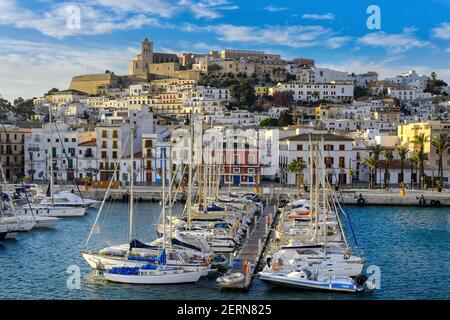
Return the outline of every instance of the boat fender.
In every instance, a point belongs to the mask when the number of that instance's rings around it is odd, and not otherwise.
[[[212,261],[211,256],[207,256],[209,257],[205,258],[204,263],[207,267],[208,266],[210,265]]]
[[[276,272],[280,271],[281,267],[281,265],[277,262],[276,262],[272,264],[272,270]]]

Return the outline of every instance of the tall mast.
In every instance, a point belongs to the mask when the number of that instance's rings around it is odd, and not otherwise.
[[[175,185],[176,185],[175,181],[175,177],[173,172],[172,169],[173,164],[172,163],[173,159],[172,158],[172,140],[170,140],[169,151],[169,248],[172,249],[172,240],[171,242],[172,236],[172,178]]]
[[[162,155],[162,162],[161,167],[162,175],[161,173],[162,181],[162,208],[163,228],[163,250],[165,249],[166,245],[166,239],[165,235],[166,231],[166,224],[165,207],[166,203],[165,202],[166,197],[165,196],[166,179],[165,170],[165,160],[166,156],[165,152],[165,148],[161,149]]]
[[[323,196],[322,194],[323,200],[323,230],[324,246],[324,250],[326,256],[327,233],[328,231],[327,223],[328,209],[328,192],[326,184],[326,169],[323,156],[324,145],[323,138],[322,136],[321,149],[320,147],[322,158],[322,162],[323,166],[322,173],[322,184]]]
[[[309,202],[310,211],[309,209],[310,217],[310,221],[312,224],[313,204],[313,184],[314,186],[313,179],[313,148],[311,139],[311,135],[309,135],[309,163],[310,169],[309,167],[310,175],[309,173],[310,178],[309,191]]]
[[[191,109],[190,118],[190,136],[189,153],[188,160],[189,164],[188,183],[187,208],[188,224],[188,228],[190,231],[191,227],[191,223],[192,205],[192,195],[193,173],[193,158],[194,140],[193,119],[193,114]]]
[[[316,144],[314,144],[315,152],[314,151],[315,171],[315,193],[314,197],[315,203],[315,230],[314,237],[317,242],[318,229],[319,217],[319,188],[320,184],[319,167],[319,162],[317,156],[317,150],[318,148]]]
[[[130,244],[133,239],[133,230],[134,208],[134,129],[133,126],[130,130],[130,136],[131,142],[130,140],[131,157],[130,178],[130,186],[129,205],[129,240]]]
[[[52,121],[52,106],[50,103],[49,108],[49,118],[50,138],[50,193],[52,205],[54,202],[53,181],[54,174],[53,169],[53,140]]]

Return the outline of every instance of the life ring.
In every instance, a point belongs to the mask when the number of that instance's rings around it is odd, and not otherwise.
[[[430,203],[430,205],[435,206],[436,205],[435,200],[431,200]]]
[[[365,199],[361,197],[357,199],[357,204],[360,205],[364,205],[365,203]]]
[[[277,262],[276,262],[272,264],[272,270],[276,272],[279,272],[277,271],[281,270],[281,265]]]

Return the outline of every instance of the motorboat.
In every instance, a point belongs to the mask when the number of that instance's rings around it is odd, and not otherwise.
[[[367,279],[366,277],[361,277],[355,280],[350,277],[333,275],[331,276],[320,276],[316,273],[314,273],[307,269],[303,269],[301,270],[288,273],[290,274],[282,275],[265,272],[259,273],[261,280],[273,283],[279,285],[293,287],[301,289],[309,289],[352,293],[361,292],[365,289],[364,285]]]

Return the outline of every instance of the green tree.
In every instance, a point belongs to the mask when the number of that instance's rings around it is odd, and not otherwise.
[[[432,135],[431,139],[431,143],[435,149],[438,156],[438,174],[441,187],[443,184],[443,154],[446,150],[450,148],[450,139],[449,135],[445,133],[440,132]]]
[[[415,136],[412,142],[416,145],[419,145],[419,152],[417,155],[420,167],[420,187],[423,188],[424,186],[425,179],[425,175],[424,164],[427,159],[427,157],[424,152],[424,147],[427,142],[429,142],[429,137],[424,134],[426,133],[420,133],[419,135]]]
[[[301,159],[294,159],[286,168],[287,171],[295,174],[295,182],[298,189],[300,190],[302,184],[304,179],[303,174],[304,169],[306,169],[306,163]]]
[[[369,167],[369,188],[372,188],[374,184],[373,185],[374,175],[376,179],[375,171],[377,163],[377,160],[372,156],[365,159],[364,159],[363,163]]]
[[[259,125],[262,127],[272,127],[279,126],[279,120],[275,118],[269,118],[262,120]]]
[[[11,111],[12,107],[11,103],[7,100],[2,98],[1,94],[0,96],[0,120],[6,120],[8,112]]]
[[[279,126],[288,126],[293,124],[293,117],[291,113],[287,110],[282,112],[281,111],[280,116],[278,122]]]
[[[370,150],[374,159],[376,163],[380,160],[380,156],[382,151],[382,149],[381,145],[377,144],[374,144],[369,146],[369,150]],[[376,180],[377,174],[377,168],[375,165],[374,172],[375,177],[374,184],[375,185],[377,184]]]
[[[33,115],[35,114],[33,100],[31,99],[24,100],[24,99],[20,97],[16,99],[15,98],[13,105],[13,112],[18,119],[23,121],[28,119]]]
[[[406,158],[409,151],[405,146],[400,146],[395,149],[395,151],[400,159],[401,167],[400,182],[404,182],[404,162]]]
[[[382,151],[382,156],[383,156],[385,160],[385,164],[384,183],[384,187],[387,188],[390,182],[389,175],[389,166],[390,162],[393,158],[393,152],[390,150],[386,150]]]

